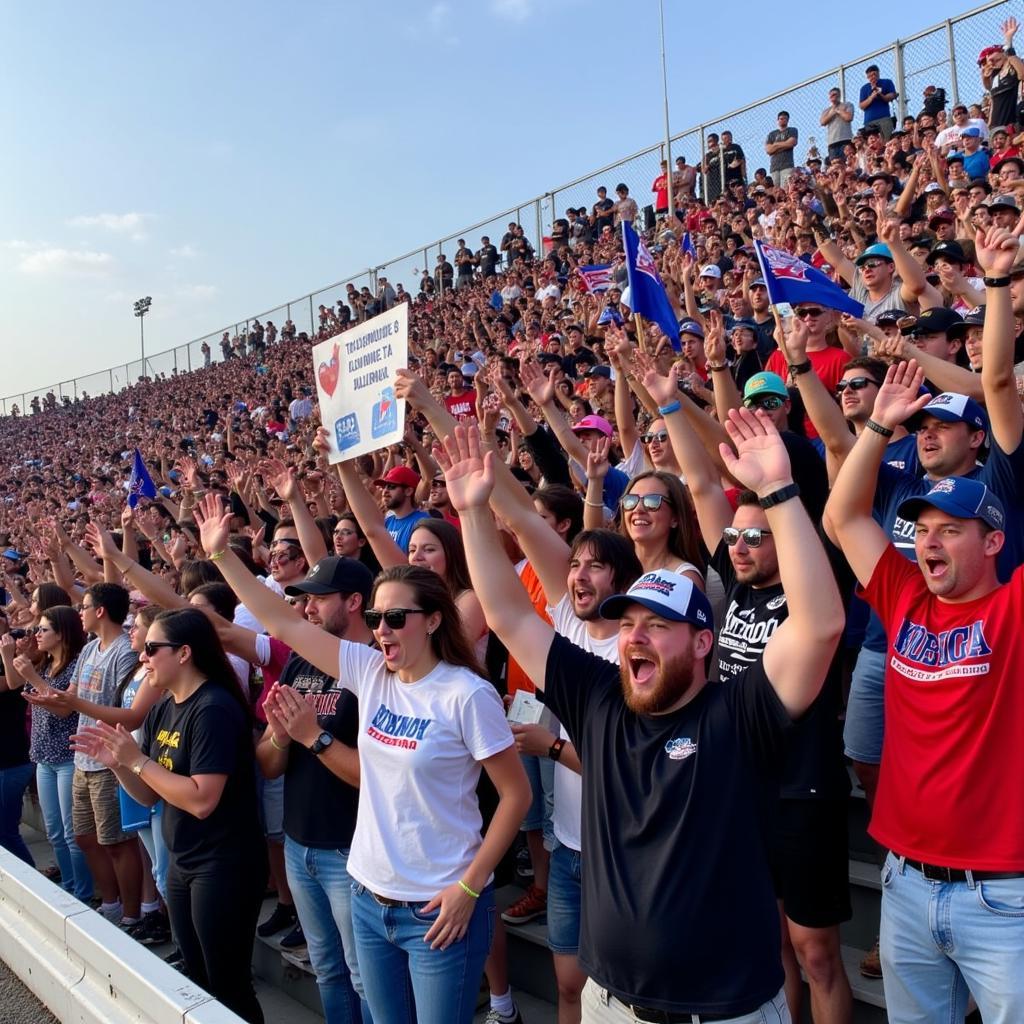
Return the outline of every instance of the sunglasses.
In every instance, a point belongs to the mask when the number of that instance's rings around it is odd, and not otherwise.
[[[722,537],[728,547],[736,546],[741,536],[746,547],[755,548],[761,546],[763,537],[772,533],[768,528],[751,527],[740,530],[732,527],[723,528]]]
[[[887,261],[878,259],[868,259],[859,265],[864,269],[875,269],[886,265]]]
[[[775,395],[768,395],[764,396],[756,396],[745,401],[744,403],[747,408],[761,409],[765,411],[775,411],[781,408],[785,401],[781,396]]]
[[[408,614],[427,614],[426,610],[418,609],[393,608],[382,611],[370,609],[364,610],[363,615],[366,626],[372,630],[378,629],[382,621],[390,628],[394,630],[402,629],[406,624]]]
[[[860,376],[845,380],[840,380],[836,386],[836,394],[840,395],[849,388],[854,391],[858,391],[863,389],[870,385],[880,387],[877,381],[872,378],[864,376]]]
[[[272,564],[282,564],[296,559],[288,552],[280,552],[278,553],[272,553],[269,558],[269,562]]]
[[[625,494],[620,499],[620,505],[623,510],[628,512],[637,508],[642,503],[645,510],[654,511],[660,509],[663,503],[672,505],[671,499],[661,494],[648,494],[644,495],[632,494]]]
[[[668,434],[667,429],[655,432],[647,432],[640,435],[640,439],[643,445],[647,446],[656,441],[664,445],[668,438]]]
[[[824,311],[822,308],[814,307],[807,307],[794,310],[795,316],[800,319],[805,319],[811,317],[818,317],[823,315]]]
[[[153,657],[157,650],[163,648],[178,649],[183,645],[170,642],[147,641],[144,645],[144,652],[147,657]]]

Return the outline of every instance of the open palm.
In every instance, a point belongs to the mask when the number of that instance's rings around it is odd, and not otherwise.
[[[449,500],[457,511],[462,512],[487,506],[494,487],[493,453],[489,451],[482,455],[479,430],[475,425],[465,426],[460,425],[444,439],[444,449],[435,449],[435,455],[444,470]]]
[[[232,516],[230,509],[225,511],[218,496],[214,494],[208,494],[197,505],[193,513],[200,530],[200,542],[208,555],[225,550],[230,536],[230,524]]]
[[[726,444],[720,444],[720,453],[730,474],[745,487],[762,496],[788,484],[792,481],[790,461],[787,450],[778,432],[765,413],[741,408],[731,410],[725,427],[735,446],[735,452]]]

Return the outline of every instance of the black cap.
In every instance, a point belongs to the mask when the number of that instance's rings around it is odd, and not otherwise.
[[[312,567],[302,582],[284,588],[287,596],[322,595],[337,593],[349,594],[358,592],[363,598],[364,606],[369,600],[373,584],[373,575],[363,563],[353,558],[338,556],[329,556],[320,560]]]
[[[947,333],[956,325],[962,323],[962,318],[959,313],[945,307],[933,307],[922,312],[918,317],[910,333],[914,335],[937,333]]]
[[[984,325],[986,307],[984,303],[970,309],[963,316],[961,323],[953,325],[948,331],[948,336],[951,340],[965,337],[968,327]]]
[[[932,248],[925,261],[932,266],[938,259],[943,258],[961,264],[969,263],[960,244],[955,241],[945,241],[939,243]]]
[[[611,369],[609,366],[602,364],[598,364],[589,368],[583,375],[588,378],[597,377],[603,377],[607,379],[611,379]]]
[[[875,322],[876,326],[881,326],[884,324],[894,324],[908,315],[907,311],[900,309],[889,309],[881,313],[876,317]]]

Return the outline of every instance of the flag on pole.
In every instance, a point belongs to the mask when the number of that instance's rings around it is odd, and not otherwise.
[[[864,306],[852,298],[826,275],[806,262],[782,249],[755,240],[754,245],[771,304],[788,303],[794,306],[801,304],[814,303],[858,317],[863,317]]]
[[[578,273],[585,289],[589,293],[598,294],[605,292],[611,284],[611,265],[591,265],[578,267]]]
[[[691,233],[685,230],[681,245],[681,250],[685,253],[689,253],[696,262],[697,259],[697,251],[692,239]]]
[[[622,230],[630,292],[630,307],[632,312],[656,323],[676,351],[681,351],[677,319],[657,270],[656,264],[645,244],[628,222],[622,222]]]
[[[133,466],[129,483],[128,496],[128,505],[132,510],[136,507],[141,496],[154,500],[157,493],[155,485],[143,461],[139,451],[136,447],[134,451]]]

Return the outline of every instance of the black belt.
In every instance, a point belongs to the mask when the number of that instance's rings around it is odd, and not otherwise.
[[[409,901],[399,900],[377,894],[367,889],[367,891],[374,899],[379,904],[386,907],[395,908],[408,908],[421,905],[422,901]]]
[[[960,869],[943,867],[924,863],[904,858],[904,863],[921,873],[926,880],[947,883],[968,881],[968,873],[976,881],[1020,878],[1024,877],[1024,871],[995,871]]]
[[[628,1003],[609,994],[610,998],[614,999],[631,1011],[636,1020],[653,1024],[711,1024],[715,1022],[733,1019],[737,1014],[720,1015],[716,1014],[690,1013],[682,1013],[646,1007]]]

